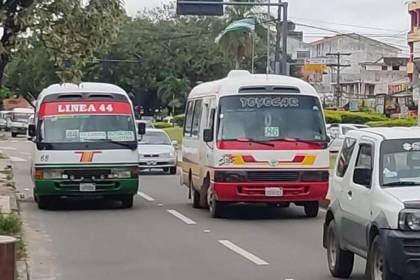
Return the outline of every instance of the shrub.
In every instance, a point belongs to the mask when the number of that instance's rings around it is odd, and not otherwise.
[[[407,118],[403,119],[395,119],[383,121],[377,121],[369,122],[366,124],[372,127],[409,127],[417,125],[417,121],[416,118]]]
[[[163,129],[172,127],[173,125],[166,122],[157,122],[153,123],[154,127],[158,129]]]
[[[344,123],[363,124],[374,121],[384,121],[389,120],[389,119],[382,115],[376,113],[360,112],[335,111],[330,111],[326,110],[325,113],[327,123]]]
[[[325,111],[325,116],[327,124],[328,123],[341,123],[341,117],[340,112],[334,111]]]
[[[358,112],[342,112],[342,117],[341,115],[342,123],[343,123],[366,124],[364,123],[375,121],[385,121],[389,119],[384,116],[376,113]]]
[[[176,115],[174,116],[175,124],[180,127],[183,127],[184,123],[185,115],[183,114],[179,114],[181,115]]]

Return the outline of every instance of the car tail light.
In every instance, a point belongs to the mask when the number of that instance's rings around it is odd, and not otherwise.
[[[303,171],[301,175],[301,181],[306,182],[323,182],[328,181],[329,177],[329,172],[327,171]]]

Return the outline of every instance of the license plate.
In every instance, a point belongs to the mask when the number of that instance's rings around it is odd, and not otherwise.
[[[265,196],[270,197],[279,197],[283,196],[283,188],[277,187],[269,187],[265,188]]]
[[[80,186],[80,191],[83,192],[92,192],[96,191],[96,185],[92,183],[81,183]]]

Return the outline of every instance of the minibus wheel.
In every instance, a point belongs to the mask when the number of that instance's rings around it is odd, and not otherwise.
[[[211,191],[209,191],[208,197],[208,201],[210,216],[213,218],[222,218],[224,214],[225,210],[225,203],[221,202],[222,201],[217,201]]]
[[[201,208],[200,203],[200,193],[194,188],[192,184],[192,180],[190,178],[189,183],[189,187],[192,193],[193,204],[193,208],[198,209],[200,209]]]
[[[124,195],[126,196],[121,196],[119,200],[121,201],[122,208],[131,208],[133,207],[133,203],[134,199],[133,195]]]
[[[304,205],[304,212],[305,210],[306,217],[310,218],[314,218],[318,216],[319,210],[319,202],[317,201],[314,201],[310,202],[306,202]]]

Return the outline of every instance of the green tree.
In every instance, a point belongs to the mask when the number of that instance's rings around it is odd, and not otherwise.
[[[24,97],[28,95],[36,97],[44,88],[54,83],[60,82],[60,80],[56,73],[57,73],[58,69],[51,60],[48,51],[45,47],[38,43],[31,48],[22,50],[16,54],[12,62],[7,66],[6,71],[5,85],[19,95]]]
[[[116,38],[125,13],[122,0],[92,0],[88,1],[72,0],[56,0],[52,1],[42,1],[33,6],[34,19],[38,26],[35,30],[38,37],[49,51],[52,58],[59,70],[57,73],[61,80],[65,82],[80,82],[83,75],[82,70],[88,62],[93,60],[98,50],[106,50]]]
[[[35,0],[0,0],[0,26],[3,31],[0,41],[0,87],[3,83],[4,71],[7,65],[10,61],[12,56],[13,51],[15,50],[19,43],[19,38],[27,29],[30,24],[28,20],[28,11]]]
[[[172,108],[172,116],[176,115],[175,108],[178,109],[182,108],[185,103],[188,94],[190,89],[189,81],[184,78],[179,79],[173,76],[169,76],[159,83],[158,96],[163,104],[167,104],[167,106]]]

